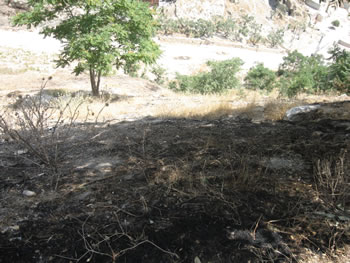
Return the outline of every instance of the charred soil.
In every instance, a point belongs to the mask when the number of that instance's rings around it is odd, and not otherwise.
[[[350,144],[349,121],[323,118],[305,119],[294,122],[283,121],[255,123],[248,119],[221,118],[217,120],[171,119],[144,118],[140,120],[106,125],[98,125],[93,129],[86,129],[85,125],[76,127],[81,134],[90,133],[89,139],[75,146],[74,138],[59,147],[62,153],[58,168],[55,173],[46,169],[45,165],[38,166],[30,152],[12,156],[8,150],[1,150],[0,177],[0,262],[299,262],[305,250],[332,255],[340,254],[350,243],[349,187],[350,163]],[[2,140],[1,149],[13,149],[13,142]],[[33,196],[23,195],[23,190],[30,190],[37,194]],[[335,183],[343,179],[341,187]]]

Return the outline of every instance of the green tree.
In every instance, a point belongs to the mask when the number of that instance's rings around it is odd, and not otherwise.
[[[98,97],[101,76],[110,72],[114,66],[126,70],[141,62],[148,64],[154,63],[161,53],[158,46],[152,39],[156,29],[157,25],[152,15],[152,11],[146,3],[136,0],[28,0],[29,10],[14,17],[13,21],[15,26],[26,25],[30,28],[41,26],[41,33],[45,36],[51,36],[59,40],[63,45],[63,49],[57,61],[57,67],[65,67],[73,62],[77,62],[73,72],[78,75],[85,71],[89,71],[92,94]]]

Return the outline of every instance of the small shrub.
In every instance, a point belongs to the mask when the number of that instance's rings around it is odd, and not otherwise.
[[[213,36],[216,30],[216,27],[214,23],[210,21],[202,19],[198,19],[195,24],[194,33],[194,37],[200,37],[198,38],[207,37],[209,38]]]
[[[214,23],[208,20],[201,19],[195,20],[183,19],[179,19],[178,22],[179,26],[177,28],[179,33],[185,34],[188,37],[202,38],[203,37],[211,37],[215,34],[216,30],[216,27]]]
[[[188,37],[191,37],[192,35],[193,30],[194,26],[194,21],[182,18],[178,19],[179,26],[178,29],[179,30],[178,33],[184,34]]]
[[[348,205],[348,201],[350,196],[350,179],[347,173],[349,166],[349,157],[345,149],[341,149],[340,153],[337,156],[329,155],[326,156],[321,159],[316,159],[313,164],[314,176],[316,184],[316,190],[320,198],[326,202],[331,204],[339,209],[346,210]]]
[[[284,31],[281,29],[277,29],[279,30],[274,30],[268,33],[267,39],[266,39],[270,46],[271,47],[273,48],[283,44],[284,40],[283,38],[284,36]]]
[[[249,37],[249,42],[254,45],[257,45],[263,38],[261,34],[262,29],[262,25],[260,24],[258,24],[254,21],[253,21],[250,26]]]
[[[240,26],[238,31],[241,36],[246,37],[249,35],[250,31],[251,24],[255,21],[254,17],[247,15],[245,15],[241,17],[241,19]]]
[[[243,64],[242,60],[238,58],[234,58],[229,60],[223,61],[210,61],[206,64],[212,69],[208,72],[200,73],[193,76],[189,76],[177,74],[176,81],[169,82],[169,88],[178,91],[185,92],[206,94],[215,93],[220,93],[230,89],[239,88],[239,81],[235,75],[240,69]]]
[[[50,175],[56,177],[56,187],[62,168],[62,162],[69,151],[79,146],[79,143],[84,143],[89,139],[89,135],[81,134],[81,130],[77,129],[78,125],[83,124],[76,119],[82,117],[87,121],[93,114],[89,111],[86,116],[80,116],[80,112],[84,99],[65,98],[65,96],[48,100],[43,91],[51,77],[46,80],[44,79],[38,94],[34,96],[27,96],[21,99],[16,103],[16,107],[8,107],[6,111],[0,114],[0,132],[12,139],[14,147],[21,149],[25,149],[28,153],[28,159],[41,168],[46,170]],[[97,119],[103,108],[102,108],[95,118]],[[70,140],[74,137],[74,143]]]
[[[124,72],[131,77],[139,77],[139,74],[138,73],[141,68],[140,64],[125,64],[124,68]]]
[[[67,90],[63,89],[49,89],[44,92],[44,94],[46,94],[55,98],[56,98],[67,95],[69,92]]]
[[[161,17],[158,22],[159,24],[159,28],[160,32],[161,32],[165,35],[171,35],[175,33],[179,32],[179,24],[177,20],[171,19],[167,19],[163,17]]]
[[[167,70],[162,67],[158,65],[157,65],[152,68],[151,73],[155,75],[155,79],[154,80],[157,84],[162,85],[166,80],[165,76],[166,72],[166,71]]]
[[[216,31],[224,37],[228,39],[233,40],[237,30],[237,26],[236,22],[232,19],[226,19],[224,20],[220,20],[216,22]]]
[[[264,67],[263,63],[259,63],[258,65],[250,69],[247,75],[244,80],[245,80],[245,85],[248,89],[259,90],[264,90],[271,91],[274,87],[275,82],[276,80],[276,76],[275,72],[269,69]]]
[[[340,25],[340,24],[339,20],[335,20],[330,23],[335,27],[339,27]]]

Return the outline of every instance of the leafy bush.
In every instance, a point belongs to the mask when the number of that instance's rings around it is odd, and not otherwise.
[[[277,29],[279,30],[274,30],[268,33],[267,39],[266,39],[270,46],[271,47],[273,48],[279,45],[283,44],[284,40],[283,38],[284,36],[284,31],[281,29]]]
[[[171,35],[174,33],[179,32],[179,24],[177,20],[171,19],[167,19],[163,17],[160,17],[158,22],[159,24],[159,28],[160,32],[161,32],[165,35]]]
[[[238,58],[233,58],[233,59],[222,61],[210,61],[206,64],[212,69],[208,72],[200,73],[193,76],[189,76],[177,74],[176,81],[169,82],[169,88],[178,91],[185,92],[206,94],[215,93],[220,93],[227,90],[236,88],[240,86],[239,81],[235,75],[240,69],[243,64],[242,60]]]
[[[216,31],[216,27],[214,23],[208,20],[200,19],[196,20],[182,19],[178,19],[177,21],[176,32],[184,34],[188,37],[193,37],[197,38],[206,37],[212,37]]]
[[[335,20],[330,23],[335,27],[339,27],[340,25],[340,24],[339,20]]]
[[[216,23],[216,31],[224,37],[231,40],[233,40],[236,38],[234,37],[237,33],[237,23],[232,19],[226,19],[222,20],[218,20]]]
[[[214,23],[210,21],[202,19],[198,19],[195,24],[194,29],[194,34],[193,32],[194,37],[213,37],[214,34],[216,30],[216,27]]]
[[[250,25],[249,38],[249,42],[254,45],[258,44],[263,38],[261,34],[262,29],[262,25],[257,23],[254,20]]]
[[[329,66],[329,82],[333,88],[342,92],[345,92],[350,93],[350,52],[343,49],[343,50],[337,45],[335,45],[330,51],[329,49],[329,54],[331,55],[330,59],[333,63]]]
[[[164,84],[164,83],[166,80],[165,76],[164,76],[166,72],[166,71],[167,70],[162,67],[158,65],[157,65],[153,67],[151,71],[155,76],[155,77],[154,81],[158,84],[160,85]]]
[[[271,91],[273,88],[276,80],[276,76],[275,72],[267,68],[261,63],[258,64],[258,65],[250,69],[247,75],[244,80],[245,82],[245,86],[249,89],[260,90],[264,90]]]
[[[328,69],[325,64],[322,56],[318,55],[307,57],[296,51],[294,51],[287,54],[289,55],[283,58],[283,62],[280,66],[278,72],[279,77],[280,75],[279,86],[282,92],[289,96],[294,96],[301,92],[312,93],[329,89],[327,85]]]
[[[251,25],[254,21],[254,17],[247,15],[241,17],[239,32],[239,34],[245,37],[247,37],[249,34]]]

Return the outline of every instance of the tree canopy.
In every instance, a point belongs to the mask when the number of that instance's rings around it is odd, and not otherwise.
[[[61,41],[63,48],[57,61],[57,67],[64,67],[76,62],[73,72],[78,75],[85,71],[89,71],[92,95],[99,95],[99,91],[101,76],[110,72],[113,67],[127,69],[140,62],[147,64],[153,64],[160,55],[160,50],[157,44],[152,40],[157,26],[148,3],[136,0],[28,0],[30,10],[15,16],[13,20],[15,26],[26,25],[30,28],[40,26],[43,36],[51,36]]]

